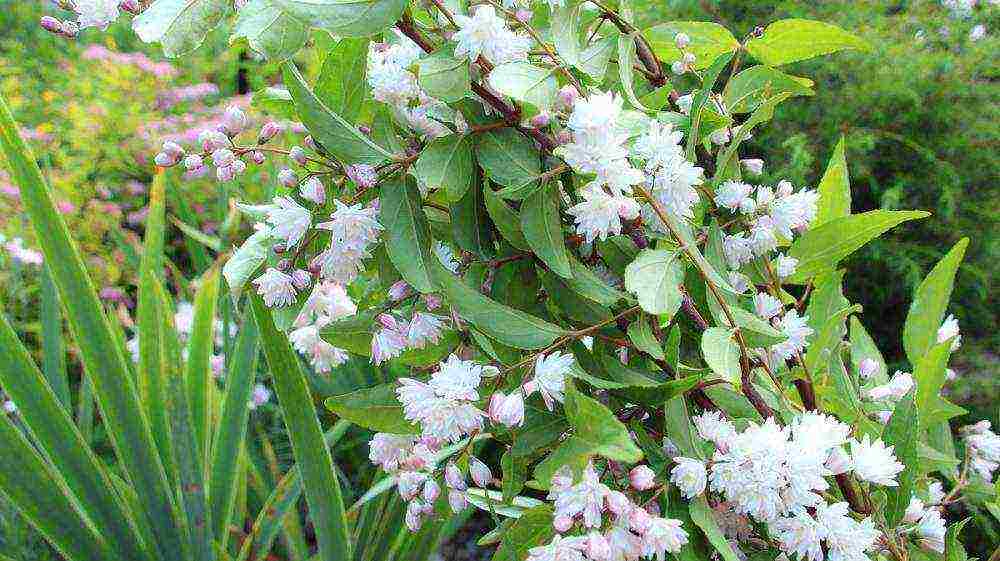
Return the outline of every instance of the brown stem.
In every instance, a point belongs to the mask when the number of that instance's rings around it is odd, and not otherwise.
[[[690,295],[685,292],[683,295],[681,306],[682,311],[694,322],[698,329],[702,331],[706,330],[709,326],[707,322],[697,309]]]
[[[604,17],[614,23],[621,33],[628,35],[633,35],[636,48],[636,56],[646,70],[646,77],[653,86],[660,87],[666,85],[667,81],[663,73],[661,64],[646,40],[635,26],[626,21],[618,14],[610,8],[597,0],[589,0],[595,5],[602,10]]]

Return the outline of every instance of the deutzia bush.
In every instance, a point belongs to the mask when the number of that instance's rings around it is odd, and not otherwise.
[[[781,19],[738,39],[715,23],[675,21],[638,29],[628,3],[494,1],[409,3],[403,0],[238,2],[157,0],[124,4],[141,39],[161,42],[168,56],[192,51],[211,28],[232,18],[233,37],[282,67],[283,87],[258,92],[259,105],[300,121],[311,135],[299,147],[273,148],[276,123],[253,132],[236,106],[191,149],[168,141],[155,159],[161,167],[212,168],[219,182],[231,182],[269,154],[288,160],[268,199],[238,205],[256,226],[223,268],[230,292],[268,307],[275,324],[315,372],[333,377],[352,354],[407,373],[388,383],[325,399],[333,414],[373,431],[369,459],[387,475],[364,499],[395,490],[406,504],[405,522],[413,531],[474,506],[492,514],[497,526],[482,543],[499,544],[496,559],[556,561],[722,557],[726,561],[761,555],[811,561],[907,560],[913,555],[962,559],[958,524],[947,530],[941,509],[989,485],[1000,462],[1000,439],[986,423],[963,430],[965,458],[956,458],[948,421],[964,412],[941,396],[950,354],[959,349],[959,323],[946,313],[953,280],[968,241],[964,239],[931,271],[912,301],[902,340],[913,371],[890,374],[861,321],[862,306],[845,299],[840,261],[887,230],[928,213],[882,210],[853,213],[846,161],[839,147],[818,185],[762,184],[755,179],[769,163],[741,154],[741,145],[772,118],[776,105],[813,93],[812,80],[781,71],[783,65],[867,45],[846,30],[817,21]],[[78,19],[42,23],[64,36],[111,21],[119,11],[100,2],[68,3]],[[310,40],[326,59],[314,80],[308,81],[292,58]]]

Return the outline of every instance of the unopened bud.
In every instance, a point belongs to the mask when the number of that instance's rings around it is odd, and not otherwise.
[[[318,147],[313,136],[308,134],[304,139],[304,145],[314,151],[318,151]]]
[[[155,155],[154,161],[157,166],[162,167],[170,167],[174,166],[177,162],[176,158],[173,156],[164,152],[161,152]]]
[[[515,11],[515,17],[519,22],[524,23],[528,23],[531,19],[533,15],[532,10],[522,9]]]
[[[283,128],[279,123],[273,121],[269,121],[262,126],[258,136],[258,144],[265,144],[282,132]]]
[[[676,46],[680,49],[685,49],[690,43],[691,39],[686,33],[680,32],[675,35],[675,42]]]
[[[274,253],[279,255],[287,251],[287,246],[283,243],[276,243],[272,246],[272,250]]]
[[[467,488],[464,476],[461,471],[454,462],[449,462],[445,469],[445,481],[447,486],[451,489],[463,491]]]
[[[568,531],[572,528],[573,524],[573,518],[569,516],[562,515],[556,516],[553,520],[553,526],[556,531],[560,533],[564,533]]]
[[[227,146],[228,141],[225,135],[216,130],[204,130],[198,135],[198,140],[205,152],[212,152],[220,148]]]
[[[682,75],[687,72],[687,67],[680,61],[676,61],[671,64],[671,69],[674,74],[678,75]]]
[[[413,500],[409,504],[406,511],[404,519],[406,525],[410,531],[415,532],[419,530],[423,522],[423,505],[421,501],[417,500]]]
[[[308,157],[306,153],[300,146],[295,146],[290,149],[289,158],[298,165],[303,166],[307,163]]]
[[[236,172],[233,166],[222,166],[216,168],[216,177],[219,182],[225,182],[233,180],[236,176]]]
[[[231,150],[224,148],[220,148],[212,152],[212,160],[214,165],[218,167],[223,167],[228,166],[235,162],[235,155]]]
[[[322,182],[318,177],[314,176],[310,177],[300,185],[300,192],[303,198],[320,205],[324,203],[326,199],[324,186]]]
[[[877,373],[879,369],[877,361],[871,358],[863,358],[858,365],[858,372],[860,377],[864,379],[869,379]]]
[[[312,282],[312,276],[308,271],[301,269],[296,269],[291,275],[293,284],[297,290],[303,290],[309,287]]]
[[[559,131],[556,135],[555,139],[558,144],[562,145],[569,144],[572,140],[572,136],[569,131],[564,129]]]
[[[792,194],[794,188],[790,181],[782,180],[777,183],[776,189],[776,193],[777,197],[786,197]]]
[[[441,306],[442,300],[440,296],[432,294],[421,295],[425,305],[429,311],[435,310]]]
[[[227,132],[231,136],[235,136],[241,133],[247,127],[248,121],[246,116],[242,109],[234,105],[229,105],[223,116],[223,124]]]
[[[255,150],[250,153],[250,157],[252,162],[257,165],[261,165],[266,161],[266,157],[264,153],[258,150]]]
[[[432,479],[428,479],[424,484],[422,496],[423,500],[428,504],[432,504],[436,501],[440,494],[440,486]]]
[[[162,146],[162,151],[178,159],[183,155],[185,151],[180,145],[173,141],[165,141]]]
[[[492,473],[487,465],[474,456],[470,456],[469,461],[470,473],[473,480],[478,486],[484,488],[488,486],[492,483],[493,479]]]
[[[201,156],[196,154],[186,156],[183,162],[185,169],[191,172],[196,172],[200,171],[203,167],[203,160]]]
[[[142,10],[141,6],[138,0],[121,0],[119,3],[119,8],[123,11],[132,15],[139,15]]]
[[[690,68],[696,61],[696,56],[690,52],[686,52],[682,58],[682,62]]]
[[[531,118],[530,125],[534,128],[542,128],[547,126],[550,122],[550,116],[546,113],[541,113]]]
[[[388,291],[388,296],[394,303],[404,299],[409,292],[409,286],[407,282],[400,279],[391,285]]]
[[[288,168],[284,168],[278,172],[277,178],[279,183],[284,186],[291,188],[297,186],[298,180],[294,171]]]
[[[574,104],[578,96],[577,90],[572,85],[564,85],[558,92],[558,101],[567,108],[571,108]]]
[[[655,473],[652,469],[645,465],[639,465],[632,469],[629,474],[630,485],[635,489],[641,491],[649,490],[655,486]]]
[[[279,271],[286,272],[290,269],[291,265],[291,261],[288,259],[280,259],[276,265],[276,267]]]
[[[61,21],[51,16],[42,16],[39,21],[40,26],[45,30],[51,33],[58,34],[62,34],[63,30],[63,26]]]
[[[375,170],[371,165],[365,164],[354,164],[346,167],[346,174],[359,188],[366,189],[373,187],[377,181],[377,174]]]
[[[457,514],[463,512],[467,507],[467,500],[464,491],[456,490],[450,490],[448,496],[449,505],[453,513]]]
[[[744,159],[739,162],[747,172],[747,173],[754,176],[758,176],[763,173],[764,163],[763,159]]]

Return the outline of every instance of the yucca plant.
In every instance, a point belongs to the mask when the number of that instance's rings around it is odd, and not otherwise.
[[[172,321],[174,305],[162,282],[165,182],[162,175],[153,183],[140,275],[137,327],[140,357],[135,367],[128,361],[122,329],[104,311],[76,247],[4,99],[0,98],[0,144],[49,268],[42,306],[44,371],[38,367],[6,318],[0,318],[0,385],[18,406],[21,425],[5,415],[0,422],[0,488],[27,520],[68,560],[156,560],[265,559],[279,535],[288,559],[401,559],[424,560],[456,523],[429,526],[417,534],[404,531],[403,502],[374,492],[365,496],[351,509],[346,508],[329,449],[348,432],[349,423],[341,420],[323,432],[306,377],[285,336],[278,331],[258,296],[249,301],[222,389],[212,379],[210,366],[220,285],[219,267],[212,267],[198,280],[193,328],[183,353]],[[269,367],[297,464],[268,478],[247,457],[249,406],[261,347]],[[62,353],[59,310],[60,304],[78,349],[85,381],[81,382],[81,412],[73,419]],[[96,401],[115,456],[107,462],[91,448],[92,398]],[[306,539],[297,505],[304,494],[308,520],[315,532],[315,544]],[[239,544],[231,538],[231,525],[243,526],[243,520],[253,520],[252,528]],[[258,510],[250,510],[249,487],[263,499]]]

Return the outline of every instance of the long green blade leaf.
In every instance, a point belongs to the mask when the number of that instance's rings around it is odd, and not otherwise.
[[[49,268],[45,266],[41,281],[41,312],[43,371],[49,384],[64,407],[68,410],[72,407],[70,399],[70,390],[66,370],[66,365],[64,347],[62,339],[62,318],[58,296]]]
[[[46,261],[52,269],[53,279],[65,306],[71,330],[80,349],[80,356],[98,399],[107,432],[123,469],[136,492],[157,538],[157,546],[165,559],[180,559],[180,533],[174,521],[175,506],[170,493],[164,467],[158,453],[149,422],[141,408],[135,386],[126,366],[125,358],[112,331],[76,246],[70,237],[64,220],[57,211],[36,163],[18,133],[18,129],[4,97],[0,94],[0,143],[14,181],[19,186],[24,208],[31,221]]]
[[[209,437],[209,406],[212,387],[212,382],[210,361],[214,348],[214,331],[216,303],[218,299],[219,279],[219,271],[217,267],[209,270],[203,277],[195,300],[193,326],[188,345],[188,353],[186,369],[187,400],[189,406],[196,444],[201,452],[200,457],[207,459],[210,444]],[[199,465],[203,465],[206,461],[199,461]]]
[[[295,459],[301,469],[306,497],[319,545],[320,558],[327,560],[348,559],[350,555],[349,536],[340,487],[335,475],[331,454],[324,445],[321,428],[305,376],[285,334],[276,329],[269,310],[265,307],[259,295],[253,294],[251,300],[263,347],[273,378],[278,399],[283,411]]]

